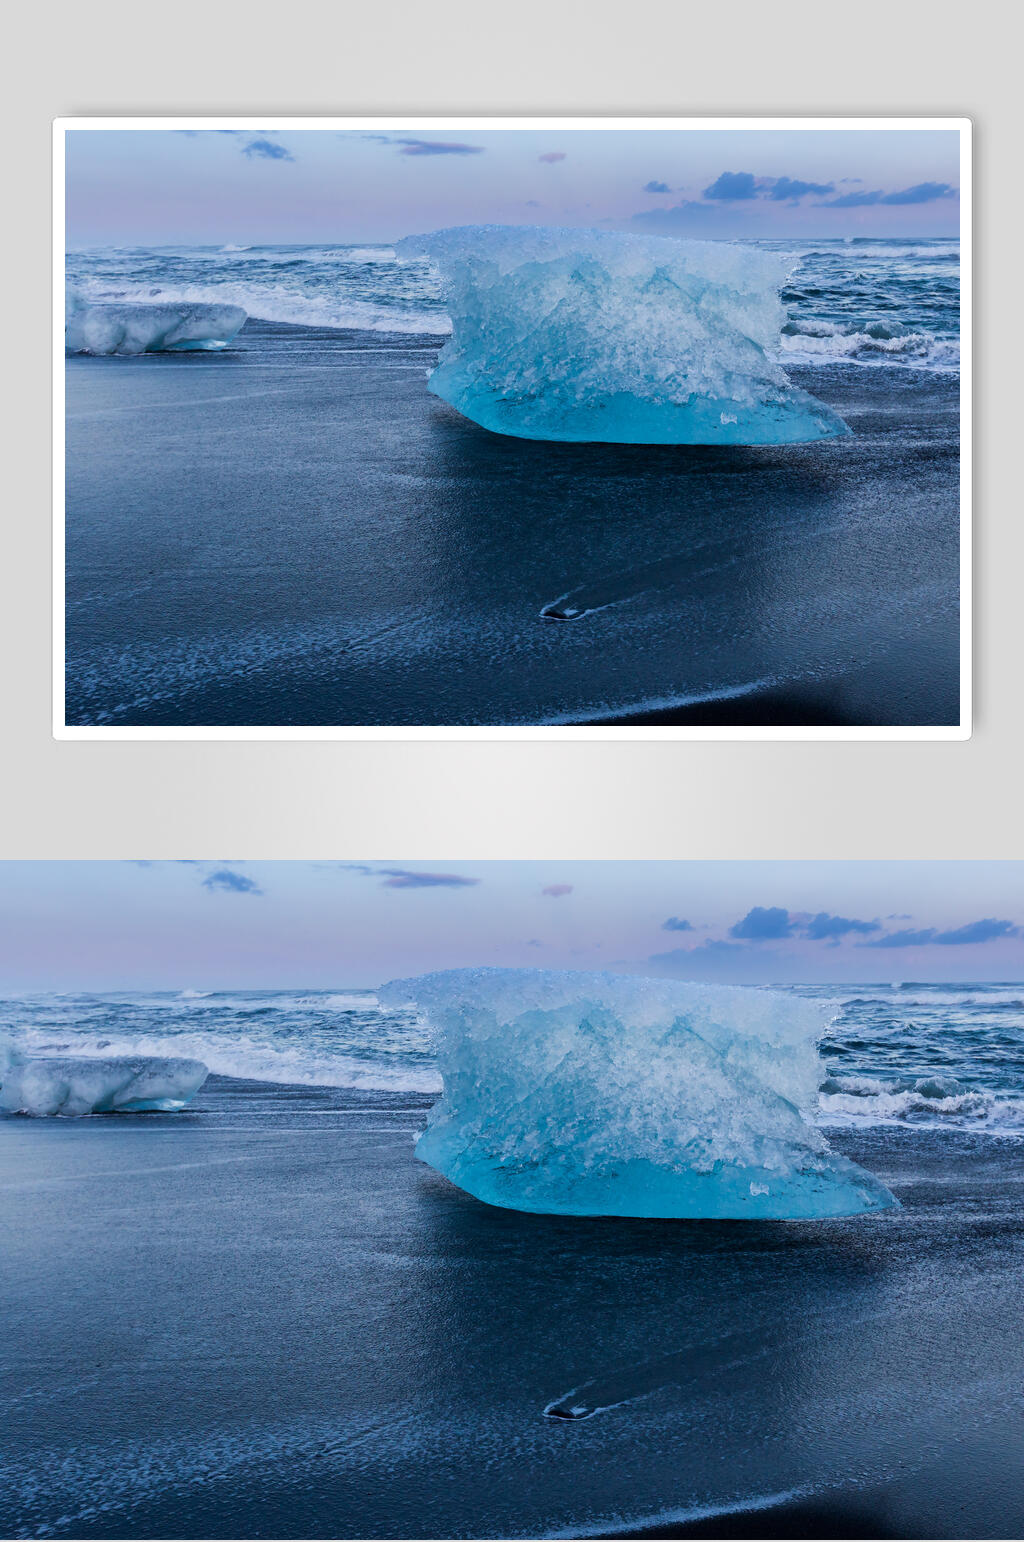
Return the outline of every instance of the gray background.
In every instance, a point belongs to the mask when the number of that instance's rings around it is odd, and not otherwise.
[[[180,3],[169,10],[98,0],[84,6],[19,7],[6,28],[12,66],[5,94],[5,177],[3,421],[11,431],[5,453],[4,550],[0,595],[5,729],[0,766],[0,858],[220,855],[231,857],[1024,857],[1022,691],[1022,410],[1019,25],[1009,7],[901,0],[826,8],[818,3],[553,0],[288,4]],[[963,743],[481,743],[53,742],[50,730],[50,122],[55,116],[231,114],[863,114],[972,115],[976,129],[975,737]]]

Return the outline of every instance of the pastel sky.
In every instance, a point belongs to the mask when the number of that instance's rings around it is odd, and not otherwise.
[[[0,862],[0,995],[35,990],[310,988],[374,986],[385,979],[440,968],[480,965],[604,969],[743,983],[898,981],[1024,981],[1024,863],[1018,862],[262,862],[209,860],[188,862]]]
[[[956,236],[959,226],[959,139],[956,131],[919,129],[445,130],[422,126],[374,131],[290,130],[71,130],[67,136],[67,243],[70,248],[97,246],[382,242],[447,226],[475,223],[548,224],[718,237]]]

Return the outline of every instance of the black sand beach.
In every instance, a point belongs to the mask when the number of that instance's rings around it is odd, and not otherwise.
[[[1024,1194],[1017,1144],[977,1134],[874,1130],[834,1142],[893,1186],[905,1208],[862,1219],[817,1223],[681,1223],[568,1220],[491,1210],[455,1190],[411,1155],[426,1099],[271,1087],[213,1078],[186,1114],[59,1120],[0,1119],[4,1457],[0,1533],[17,1537],[541,1537],[606,1535],[740,1537],[1015,1537],[1024,1531],[1022,1448]],[[598,1410],[589,1417],[545,1417],[548,1405]]]
[[[727,724],[948,725],[958,722],[958,380],[951,375],[844,365],[792,369],[792,378],[846,417],[854,436],[815,444],[751,449],[548,444],[505,438],[478,428],[425,391],[437,340],[249,322],[228,352],[68,359],[67,722],[74,725],[194,725]],[[584,612],[570,621],[542,617],[547,607]]]

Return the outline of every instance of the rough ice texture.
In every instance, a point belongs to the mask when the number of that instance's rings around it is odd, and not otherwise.
[[[660,444],[775,444],[817,440],[850,432],[833,411],[793,385],[769,355],[779,351],[781,329],[788,318],[778,295],[794,260],[746,246],[594,231],[483,226],[446,230],[397,242],[399,256],[427,256],[438,266],[453,332],[428,383],[430,390],[489,431],[532,439]]]
[[[830,1217],[883,1209],[896,1203],[882,1183],[832,1150],[809,1121],[823,1073],[815,1046],[832,1012],[821,1004],[770,991],[590,973],[482,969],[452,971],[391,983],[378,994],[385,1005],[414,1004],[428,1017],[434,1031],[444,1090],[417,1145],[417,1155],[464,1190],[491,1204],[524,1211],[585,1215],[741,1218]]]
[[[245,322],[247,313],[240,306],[186,302],[138,303],[134,302],[91,304],[69,288],[66,300],[65,348],[67,353],[85,353],[97,355],[134,355],[157,351],[186,351],[218,349],[227,345]]]
[[[38,1115],[77,1116],[98,1113],[178,1110],[187,1104],[205,1081],[209,1071],[201,1061],[182,1058],[120,1057],[102,1058],[67,1057],[27,1058],[19,1055],[8,1046],[0,1045],[0,1111]]]

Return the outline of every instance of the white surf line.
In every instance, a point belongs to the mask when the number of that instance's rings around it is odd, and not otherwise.
[[[170,1489],[187,1492],[240,1471],[315,1459],[333,1446],[340,1452],[374,1434],[409,1425],[415,1415],[399,1415],[392,1419],[384,1418],[353,1428],[350,1434],[338,1436],[338,1424],[268,1426],[229,1434],[215,1429],[199,1439],[174,1437],[147,1445],[137,1442],[113,1447],[99,1442],[85,1448],[46,1450],[24,1462],[7,1464],[5,1493],[31,1517],[32,1536],[73,1533],[75,1523],[94,1518],[98,1509],[131,1511]],[[61,1509],[60,1522],[34,1520],[41,1505]],[[130,1526],[123,1527],[124,1535],[130,1535]]]
[[[646,699],[630,704],[590,706],[573,713],[544,718],[541,726],[556,726],[564,724],[574,726],[597,726],[610,719],[656,711],[663,711],[736,699],[767,688],[774,688],[784,683],[773,677],[764,677],[744,684],[687,695],[683,694]]]
[[[150,1174],[161,1174],[198,1168],[202,1169],[257,1160],[263,1153],[264,1148],[259,1152],[252,1152],[237,1156],[190,1162],[132,1168],[120,1168],[114,1171],[82,1172],[39,1178],[17,1179],[11,1182],[0,1183],[0,1191],[15,1191],[25,1188],[43,1187],[69,1182],[90,1182],[97,1180],[146,1177]]]
[[[294,387],[262,388],[255,384],[251,391],[213,396],[182,399],[163,399],[152,402],[134,402],[126,406],[68,411],[66,421],[73,421],[119,415],[148,410],[161,410],[166,407],[175,408],[214,404],[232,401],[250,401],[273,395],[292,394],[302,386],[300,381]]]
[[[569,1542],[573,1539],[597,1537],[626,1532],[653,1530],[662,1526],[677,1525],[714,1517],[772,1508],[796,1499],[809,1497],[814,1491],[809,1485],[775,1493],[719,1504],[708,1504],[664,1510],[647,1515],[606,1517],[569,1529],[545,1532],[545,1536],[556,1542]]]

